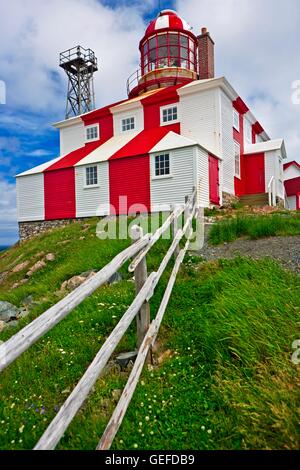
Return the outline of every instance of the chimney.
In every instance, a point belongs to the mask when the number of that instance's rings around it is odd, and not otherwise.
[[[197,36],[198,46],[198,72],[200,80],[214,78],[214,42],[210,36],[210,34],[204,26],[201,30],[201,35]]]

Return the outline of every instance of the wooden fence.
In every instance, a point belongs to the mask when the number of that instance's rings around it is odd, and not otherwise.
[[[192,194],[186,197],[185,204],[181,207],[174,209],[160,228],[153,234],[143,235],[142,229],[137,226],[132,227],[132,236],[135,241],[92,277],[17,333],[7,341],[0,345],[0,372],[4,369],[57,324],[85,299],[104,283],[130,258],[134,258],[129,267],[129,271],[135,273],[136,297],[112,332],[106,340],[90,365],[62,406],[36,445],[34,449],[39,450],[50,450],[55,448],[78,411],[84,402],[126,331],[135,317],[137,322],[138,354],[124,390],[98,445],[96,450],[104,450],[109,449],[120,426],[136,387],[145,362],[151,353],[151,349],[154,344],[181,264],[188,249],[192,231],[192,220],[201,213],[196,204],[196,191],[194,187]],[[146,257],[149,251],[170,226],[172,230],[172,242],[157,271],[151,273],[148,277]],[[155,319],[150,324],[150,314],[149,301],[166,267],[174,255],[175,263]],[[182,228],[178,228],[178,219],[183,216],[184,223]],[[179,244],[183,237],[187,240],[184,246],[180,251]]]

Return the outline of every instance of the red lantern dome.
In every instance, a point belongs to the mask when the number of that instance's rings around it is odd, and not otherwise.
[[[169,29],[181,31],[191,31],[191,27],[185,20],[178,16],[178,14],[173,10],[162,10],[156,19],[152,20],[146,30],[145,36],[149,36],[159,30],[164,29]]]
[[[152,20],[146,30],[144,37],[140,42],[141,64],[141,69],[128,79],[128,91],[129,97],[133,97],[153,89],[180,84],[184,84],[197,79],[197,37],[192,33],[190,25],[173,10],[163,10],[158,15],[156,19]]]

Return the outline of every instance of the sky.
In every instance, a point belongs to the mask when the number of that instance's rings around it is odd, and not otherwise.
[[[100,107],[126,98],[126,80],[139,66],[138,44],[149,21],[156,16],[160,9],[173,8],[193,26],[194,33],[198,34],[204,25],[208,28],[216,44],[216,76],[225,76],[248,105],[271,137],[285,137],[289,160],[300,160],[300,93],[296,93],[300,88],[300,0],[71,0],[0,0],[0,245],[9,245],[18,240],[17,225],[15,183],[14,175],[59,155],[59,135],[51,123],[64,119],[67,84],[67,80],[63,70],[58,67],[59,53],[78,44],[93,49],[98,57],[99,70],[95,75],[96,106]],[[3,105],[5,88],[6,101]]]

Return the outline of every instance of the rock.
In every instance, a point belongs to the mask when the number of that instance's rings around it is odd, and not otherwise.
[[[107,282],[109,285],[114,284],[119,282],[123,279],[121,274],[118,272],[115,273],[109,278]]]
[[[52,253],[48,253],[45,258],[47,261],[54,261],[55,259],[55,255]]]
[[[22,302],[22,305],[27,306],[29,306],[34,303],[33,298],[30,294],[29,296],[25,297]]]
[[[13,273],[17,273],[21,271],[26,268],[27,268],[28,264],[29,266],[29,262],[28,260],[23,262],[22,262],[16,265],[12,270]]]
[[[71,291],[75,289],[88,279],[89,279],[94,276],[97,271],[94,270],[90,270],[79,275],[74,276],[68,280],[64,281],[61,286],[61,290],[66,290]]]
[[[164,351],[158,358],[157,360],[158,364],[162,364],[163,362],[171,357],[172,357],[172,351],[168,349],[169,350]]]
[[[18,326],[18,322],[17,320],[13,320],[6,324],[7,327],[14,327]]]
[[[12,289],[18,288],[20,286],[26,283],[27,281],[28,283],[28,279],[26,278],[27,279],[23,279],[17,282],[12,285]]]
[[[23,307],[23,309],[22,307],[17,315],[17,318],[18,320],[25,317],[29,314],[29,312],[28,308]]]
[[[116,362],[122,369],[126,368],[129,364],[130,362],[134,362],[137,356],[138,352],[139,351],[130,351],[132,352],[127,352],[119,354],[116,358]]]
[[[16,319],[18,314],[19,314],[19,309],[14,305],[8,302],[4,301],[0,301],[0,321],[3,321],[7,323],[12,321]]]
[[[5,328],[7,325],[4,321],[0,321],[0,332],[2,332]]]
[[[122,393],[122,390],[120,389],[116,389],[112,391],[112,396],[114,400],[119,400],[120,397]]]
[[[8,271],[4,271],[0,273],[0,282],[4,281],[8,275],[9,273]]]
[[[45,261],[43,260],[39,260],[41,261],[37,261],[26,274],[27,277],[29,277],[33,274],[39,270],[44,268],[46,265]]]

